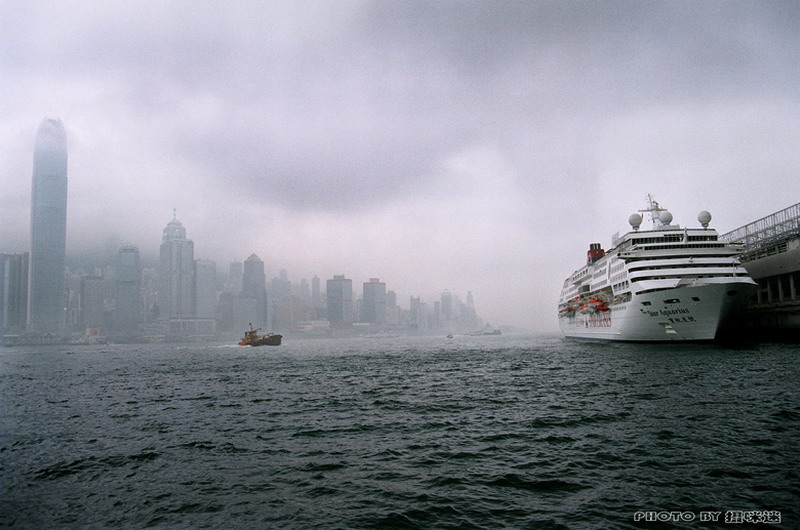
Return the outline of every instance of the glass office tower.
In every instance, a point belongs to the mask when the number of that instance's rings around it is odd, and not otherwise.
[[[37,132],[33,161],[31,221],[31,249],[29,266],[28,319],[29,330],[36,333],[59,334],[63,332],[64,312],[64,281],[67,199],[67,150],[65,129],[60,119],[44,119]]]

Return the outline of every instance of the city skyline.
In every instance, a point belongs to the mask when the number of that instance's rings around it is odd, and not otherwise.
[[[0,67],[4,96],[0,102],[0,246],[5,253],[29,249],[31,155],[36,129],[43,115],[62,118],[71,150],[67,247],[73,253],[101,253],[110,239],[138,245],[144,260],[158,253],[158,236],[175,207],[195,242],[195,256],[224,264],[256,254],[265,262],[270,279],[284,268],[300,279],[344,273],[359,281],[379,276],[400,292],[431,299],[443,290],[473,294],[482,314],[490,321],[555,332],[557,297],[564,279],[581,264],[590,242],[608,246],[615,232],[627,230],[627,216],[643,207],[649,193],[673,213],[677,224],[693,226],[700,210],[712,212],[711,226],[725,233],[797,202],[800,130],[800,6],[795,2],[661,1],[465,2],[254,2],[206,2],[189,10],[176,3],[151,2],[113,5],[81,0],[66,3],[10,2],[0,5]]]

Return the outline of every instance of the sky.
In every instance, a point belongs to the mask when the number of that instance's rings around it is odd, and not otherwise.
[[[144,256],[157,254],[163,229],[175,213],[195,245],[195,258],[215,260],[220,271],[255,252],[265,263],[269,280],[285,268],[291,281],[346,274],[358,295],[361,283],[378,276],[407,308],[409,296],[419,296],[431,306],[445,288],[463,300],[471,290],[478,313],[493,325],[514,325],[541,332],[557,330],[556,306],[563,279],[582,265],[590,242],[610,245],[612,234],[626,232],[628,215],[645,207],[648,193],[673,213],[675,223],[696,227],[700,210],[712,212],[711,225],[724,233],[800,201],[800,3],[793,1],[572,1],[397,1],[84,1],[0,0],[0,252],[27,252],[29,244],[32,159],[36,130],[44,117],[62,118],[67,132],[69,171],[67,255],[96,251],[124,243],[136,244]]]

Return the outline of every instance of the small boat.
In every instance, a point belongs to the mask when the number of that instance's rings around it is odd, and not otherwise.
[[[282,335],[278,334],[268,333],[264,335],[259,335],[258,332],[261,328],[254,329],[251,322],[249,331],[245,331],[244,336],[239,343],[240,346],[262,346],[264,345],[273,346],[281,345]]]

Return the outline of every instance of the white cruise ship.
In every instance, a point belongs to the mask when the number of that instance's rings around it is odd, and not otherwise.
[[[652,230],[640,230],[643,215],[633,214],[629,219],[632,230],[623,236],[614,238],[613,248],[605,252],[598,243],[591,243],[585,266],[577,270],[564,281],[560,297],[558,318],[561,330],[567,338],[601,340],[658,342],[665,341],[709,341],[714,339],[719,329],[744,306],[757,289],[757,284],[742,266],[737,257],[741,249],[735,245],[719,241],[716,230],[707,228],[712,216],[703,210],[697,217],[702,227],[687,228],[672,224],[672,215],[648,195],[649,207],[639,212],[649,214],[653,223]]]

